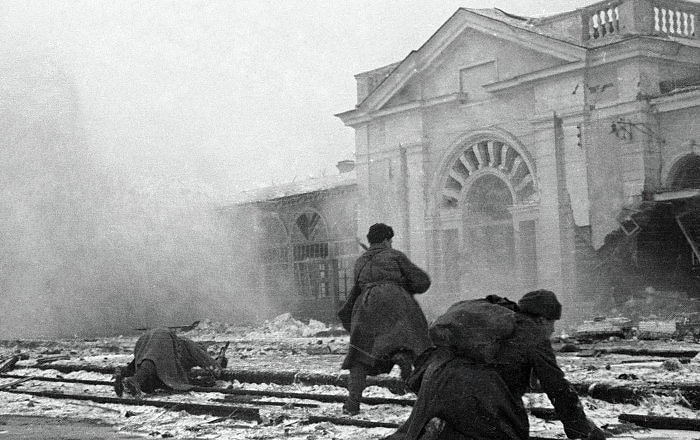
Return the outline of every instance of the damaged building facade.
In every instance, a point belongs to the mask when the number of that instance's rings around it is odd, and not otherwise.
[[[294,316],[327,321],[335,320],[335,312],[352,287],[354,262],[361,249],[356,236],[357,191],[353,161],[343,161],[338,164],[339,174],[248,191],[240,194],[224,211],[237,224],[247,224],[252,225],[246,246],[254,262],[255,269],[250,271],[248,285],[265,295],[264,301],[272,313],[291,312]]]
[[[700,186],[700,5],[690,1],[625,0],[599,3],[567,13],[529,20],[497,10],[458,9],[424,44],[400,62],[356,75],[358,98],[354,109],[336,115],[356,133],[358,231],[379,220],[395,226],[395,244],[434,276],[434,288],[421,298],[426,309],[440,308],[458,298],[478,297],[493,291],[516,298],[525,290],[539,287],[552,289],[562,296],[569,317],[589,312],[594,303],[610,299],[621,302],[638,289],[682,290],[681,295],[698,295],[698,217]]]
[[[356,158],[353,171],[320,179],[254,191],[237,202],[237,210],[246,209],[255,222],[260,264],[254,280],[286,310],[317,319],[330,318],[352,284],[351,266],[361,249],[356,242],[373,222],[385,222],[395,227],[394,245],[431,274],[434,286],[419,299],[431,317],[456,300],[496,293],[516,298],[529,289],[546,288],[556,291],[565,304],[565,320],[588,316],[596,305],[610,311],[642,291],[668,292],[669,298],[699,298],[700,138],[700,4],[689,1],[624,0],[600,3],[566,13],[534,19],[515,16],[496,9],[459,9],[419,48],[399,62],[357,75],[357,103],[353,109],[336,115],[356,134]]]

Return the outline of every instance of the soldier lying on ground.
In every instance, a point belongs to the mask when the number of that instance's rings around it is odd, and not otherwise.
[[[152,393],[157,389],[169,389],[179,391],[187,391],[194,386],[190,383],[189,372],[194,367],[201,367],[209,371],[216,377],[220,376],[221,371],[226,365],[226,357],[215,359],[196,343],[189,339],[178,337],[173,330],[166,328],[157,328],[148,331],[137,340],[134,351],[134,358],[125,368],[117,368],[115,372],[115,393],[121,397],[125,388],[133,396],[140,397],[142,392]]]
[[[482,300],[457,302],[431,328],[431,336],[436,347],[423,354],[416,364],[416,371],[409,381],[418,395],[417,401],[407,421],[387,439],[394,440],[433,438],[459,440],[526,440],[529,436],[528,416],[522,402],[522,396],[527,391],[532,372],[536,376],[553,404],[568,438],[603,439],[605,434],[587,418],[576,394],[557,364],[550,340],[554,321],[561,317],[561,306],[553,292],[543,290],[526,293],[518,304],[493,295]],[[482,315],[474,314],[477,309]]]

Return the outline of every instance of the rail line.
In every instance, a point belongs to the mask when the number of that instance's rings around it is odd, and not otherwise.
[[[224,404],[208,404],[180,401],[110,397],[90,394],[75,394],[52,391],[36,391],[16,388],[22,384],[31,381],[39,381],[53,383],[68,383],[98,386],[113,386],[113,381],[59,378],[20,375],[6,373],[0,374],[0,378],[17,379],[13,382],[0,385],[0,392],[29,395],[54,399],[66,399],[123,405],[138,405],[159,407],[168,410],[186,411],[191,414],[205,414],[223,418],[261,422],[260,409],[267,405],[281,406],[287,408],[296,407],[317,408],[317,405],[294,402],[269,402],[249,399],[252,397],[268,397],[287,398],[325,402],[342,402],[346,396],[328,394],[303,393],[265,390],[253,390],[211,387],[193,387],[193,392],[226,394],[225,398],[213,401],[225,403],[236,403],[240,405]],[[696,431],[700,430],[700,423],[695,419],[688,419],[668,417],[639,417],[634,415],[620,414],[619,419],[652,428],[692,430]],[[371,428],[395,428],[400,426],[396,423],[345,417],[338,417],[310,414],[299,420],[299,424],[311,424],[324,422],[341,425]],[[376,404],[413,405],[415,399],[375,398],[364,398],[363,403]],[[527,410],[534,416],[547,420],[551,420],[557,418],[552,409],[535,407]],[[530,437],[531,440],[551,440],[543,437]],[[242,401],[235,398],[247,398]]]
[[[602,382],[583,381],[570,383],[580,395],[585,395],[612,403],[626,403],[637,404],[640,400],[648,397],[653,394],[664,395],[681,395],[690,405],[694,409],[700,409],[700,383],[649,382],[643,383],[617,384],[613,385]],[[347,374],[336,375],[295,371],[279,371],[240,369],[225,369],[222,374],[222,379],[232,382],[236,380],[243,383],[290,385],[294,384],[317,385],[330,385],[347,388]],[[112,375],[114,367],[94,365],[37,364],[25,367],[43,370],[54,370],[64,373],[83,371]],[[396,394],[405,394],[405,386],[398,378],[388,377],[367,378],[367,386],[377,386],[385,388]],[[396,399],[398,402],[380,402],[401,404],[404,399]]]
[[[346,396],[342,395],[317,393],[307,393],[267,390],[253,390],[242,388],[230,388],[212,387],[194,386],[190,391],[205,393],[218,393],[235,396],[251,396],[262,397],[285,398],[307,400],[313,400],[326,403],[340,403],[345,401]],[[96,385],[113,386],[114,382],[112,381],[81,379],[57,378],[38,376],[31,376],[11,374],[0,374],[0,378],[10,378],[22,380],[32,380],[59,383],[69,383],[91,385]],[[415,403],[415,399],[409,399],[370,397],[362,397],[362,403],[370,405],[390,404],[402,406],[411,406]]]

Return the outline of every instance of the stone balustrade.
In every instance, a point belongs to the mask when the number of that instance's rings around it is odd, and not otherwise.
[[[614,0],[594,4],[582,10],[583,40],[591,42],[610,38],[617,35],[639,34],[644,35],[666,35],[693,39],[698,38],[696,27],[700,18],[700,4],[686,1],[652,0]]]
[[[588,39],[593,40],[600,39],[612,34],[616,34],[620,33],[620,20],[619,3],[608,4],[597,7],[591,11],[589,10],[586,15],[588,16]]]
[[[690,38],[696,38],[696,21],[700,12],[700,5],[687,4],[682,2],[653,2],[654,26],[654,32]]]

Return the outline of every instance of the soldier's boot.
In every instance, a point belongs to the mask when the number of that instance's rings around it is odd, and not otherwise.
[[[118,397],[122,397],[123,395],[124,388],[123,381],[123,371],[121,367],[117,367],[116,369],[115,367],[115,372],[113,377],[114,379],[114,390]]]
[[[349,394],[343,406],[343,414],[356,415],[360,412],[360,403],[362,394],[366,384],[366,378],[367,374],[366,369],[362,366],[355,366],[350,369],[350,374],[348,380],[348,390]]]
[[[123,379],[123,385],[125,389],[129,392],[129,394],[138,399],[142,397],[143,394],[135,377],[131,376]]]

